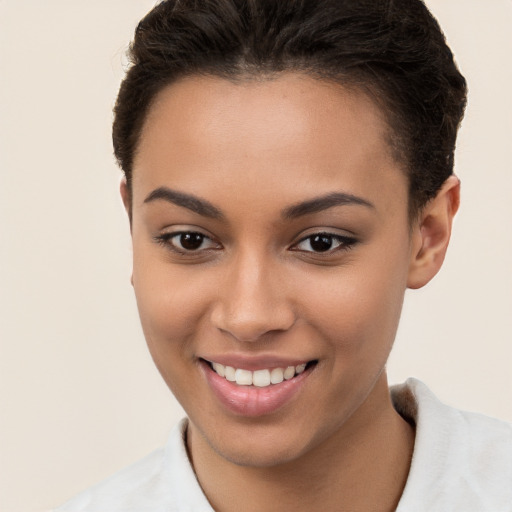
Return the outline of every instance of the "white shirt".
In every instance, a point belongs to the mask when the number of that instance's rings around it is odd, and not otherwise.
[[[460,411],[442,404],[422,382],[410,378],[405,384],[390,388],[395,409],[404,417],[416,425],[416,436],[412,462],[406,486],[396,512],[512,512],[512,425],[482,415]],[[172,431],[166,446],[79,495],[54,512],[213,512],[198,483],[187,456],[184,441],[187,420],[183,419]]]

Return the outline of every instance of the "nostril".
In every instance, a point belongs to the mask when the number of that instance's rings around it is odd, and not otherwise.
[[[276,335],[287,331],[294,325],[295,319],[294,315],[290,312],[286,314],[275,311],[243,311],[239,310],[232,314],[224,314],[217,312],[211,317],[213,325],[223,333],[228,334],[240,342],[254,342],[266,339],[268,335]]]
[[[284,296],[283,292],[266,272],[264,281],[251,278],[239,279],[243,282],[234,282],[230,287],[228,282],[222,289],[210,312],[210,318],[212,325],[224,333],[230,335],[238,341],[243,342],[261,341],[269,332],[275,334],[289,330],[294,324],[296,320],[296,313],[290,301]],[[273,281],[273,286],[268,285],[269,281]]]

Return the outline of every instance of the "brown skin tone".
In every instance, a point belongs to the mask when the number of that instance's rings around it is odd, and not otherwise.
[[[407,478],[414,441],[414,430],[392,409],[384,367],[395,337],[405,289],[423,287],[438,271],[444,258],[459,197],[459,181],[452,176],[411,225],[407,214],[407,177],[387,145],[387,126],[377,106],[363,94],[296,74],[284,74],[272,80],[250,81],[235,84],[219,78],[190,77],[164,89],[152,107],[145,124],[135,162],[131,203],[125,183],[120,188],[131,217],[134,257],[133,282],[145,336],[157,368],[190,417],[187,442],[190,458],[205,494],[216,511],[304,510],[391,511],[396,507]],[[250,419],[228,412],[214,396],[200,368],[200,358],[220,356],[225,353],[317,361],[298,394],[274,413]],[[215,207],[217,219],[163,199],[145,200],[161,186],[201,199]],[[283,213],[298,203],[339,192],[360,198],[359,203],[337,204],[290,219]],[[199,249],[185,251],[175,233],[196,232],[204,236]],[[311,235],[328,232],[332,248],[323,252],[311,244]]]

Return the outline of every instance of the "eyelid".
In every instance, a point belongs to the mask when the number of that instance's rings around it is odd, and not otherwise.
[[[324,229],[320,229],[303,235],[295,242],[290,246],[289,250],[300,252],[313,254],[316,256],[323,256],[327,257],[332,255],[337,252],[351,249],[359,240],[353,235],[343,234]],[[325,251],[318,251],[301,249],[297,248],[300,244],[316,236],[325,236],[337,240],[340,244]]]
[[[181,256],[188,257],[194,257],[203,256],[210,251],[222,249],[222,245],[211,235],[205,233],[203,229],[193,226],[180,226],[172,229],[165,230],[161,233],[158,234],[153,237],[154,241],[163,246],[167,249]],[[197,234],[202,236],[206,240],[210,240],[215,247],[200,248],[196,250],[190,250],[182,249],[174,244],[172,243],[172,239],[185,234]]]
[[[223,248],[222,244],[213,236],[201,228],[194,226],[184,226],[169,227],[153,237],[154,241],[170,251],[184,257],[195,257],[204,256],[210,252],[219,250]],[[300,236],[288,248],[288,250],[314,255],[318,257],[328,257],[340,252],[346,251],[352,248],[359,240],[354,235],[350,234],[336,232],[330,229],[323,229],[319,228],[308,232],[302,232]],[[184,234],[199,234],[203,239],[211,242],[209,247],[194,249],[189,249],[181,248],[172,242],[173,237],[174,238]],[[316,236],[323,236],[331,238],[337,242],[334,247],[330,247],[324,251],[311,249],[299,248],[299,245]]]

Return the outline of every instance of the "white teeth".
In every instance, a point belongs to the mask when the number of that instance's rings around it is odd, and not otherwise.
[[[291,366],[288,366],[284,371],[284,378],[285,380],[289,380],[295,376],[295,367]]]
[[[229,381],[233,382],[236,380],[235,373],[236,373],[234,368],[229,366],[226,366],[225,369],[225,378]]]
[[[221,376],[221,377],[225,377],[225,367],[222,365],[218,363],[212,363],[213,368],[217,374]]]
[[[214,371],[220,376],[231,382],[236,382],[237,385],[246,386],[266,387],[272,384],[279,384],[285,380],[289,380],[305,371],[306,363],[295,366],[290,366],[283,368],[264,369],[253,371],[226,366],[216,362],[210,363]]]
[[[278,384],[282,382],[284,380],[283,369],[279,368],[274,368],[270,373],[270,380],[272,384]]]
[[[295,371],[297,375],[303,373],[306,367],[306,364],[300,364],[302,365],[298,365],[295,369]]]
[[[249,386],[253,384],[253,379],[252,372],[248,370],[240,369],[236,369],[235,374],[235,379],[237,384],[240,385],[244,385]]]
[[[270,371],[265,369],[263,370],[258,370],[253,372],[252,381],[253,381],[253,385],[259,387],[265,387],[271,385]]]

